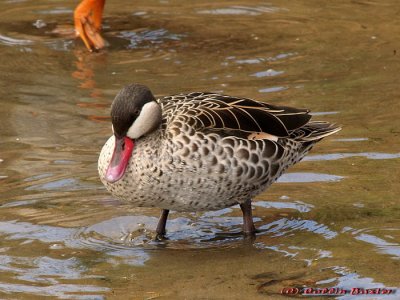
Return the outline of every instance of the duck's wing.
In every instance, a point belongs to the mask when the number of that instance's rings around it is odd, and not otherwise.
[[[182,126],[182,123],[187,124],[198,131],[204,131],[213,130],[230,132],[237,131],[244,133],[264,132],[279,137],[288,137],[292,131],[307,124],[311,117],[308,109],[299,109],[288,107],[272,105],[250,99],[234,97],[212,93],[189,93],[170,96],[159,99],[159,103],[162,105],[164,117],[163,123],[168,127]]]
[[[305,142],[316,141],[335,133],[341,130],[341,126],[327,122],[321,121],[312,121],[301,127],[290,132],[290,138],[299,141]]]

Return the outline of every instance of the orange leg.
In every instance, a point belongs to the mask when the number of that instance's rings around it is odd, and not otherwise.
[[[89,51],[97,50],[102,48],[105,46],[105,42],[100,33],[102,17],[102,13],[104,8],[105,0],[84,0],[76,7],[74,14],[75,28],[77,36],[80,36]]]

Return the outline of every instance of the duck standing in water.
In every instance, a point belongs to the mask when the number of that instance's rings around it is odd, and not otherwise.
[[[169,210],[189,211],[215,210],[239,204],[243,214],[244,234],[254,234],[256,230],[252,218],[251,199],[269,186],[290,166],[300,161],[317,142],[327,136],[338,132],[341,128],[330,123],[310,120],[309,110],[272,105],[245,98],[233,97],[214,93],[196,92],[163,97],[157,100],[146,86],[136,84],[132,84],[123,88],[114,99],[111,109],[113,133],[101,150],[98,165],[101,181],[114,196],[133,205],[141,207],[159,207],[163,209],[156,231],[158,235],[164,235]]]

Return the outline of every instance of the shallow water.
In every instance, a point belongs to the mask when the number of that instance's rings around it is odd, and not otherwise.
[[[111,46],[98,53],[88,53],[81,42],[72,39],[71,15],[75,1],[0,1],[0,298],[40,299],[44,296],[62,299],[276,299],[283,287],[398,288],[400,276],[400,189],[399,46],[400,26],[396,1],[268,1],[173,1],[107,1],[103,33]],[[238,207],[203,213],[172,213],[167,226],[167,241],[153,241],[159,210],[130,207],[111,197],[102,186],[97,176],[97,157],[102,145],[110,134],[109,107],[116,92],[124,85],[131,82],[147,84],[157,96],[187,91],[213,91],[311,109],[316,118],[342,124],[344,130],[318,144],[304,161],[293,168],[254,202],[254,217],[260,232],[254,240],[243,239],[241,232],[241,213]],[[337,299],[358,299],[353,296],[341,295]],[[395,294],[381,299],[397,299]]]

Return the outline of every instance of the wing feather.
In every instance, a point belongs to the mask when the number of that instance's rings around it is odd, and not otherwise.
[[[247,98],[242,98],[234,97],[212,93],[203,93],[196,92],[188,94],[181,94],[157,99],[162,106],[164,117],[164,122],[168,129],[168,124],[175,124],[174,120],[184,120],[191,119],[194,128],[199,131],[206,130],[238,131],[247,133],[258,132],[263,132],[280,137],[286,137],[293,133],[293,131],[307,124],[311,117],[308,109],[298,109],[289,107],[272,105]],[[310,134],[306,129],[304,133],[297,132],[297,134],[306,136]]]

